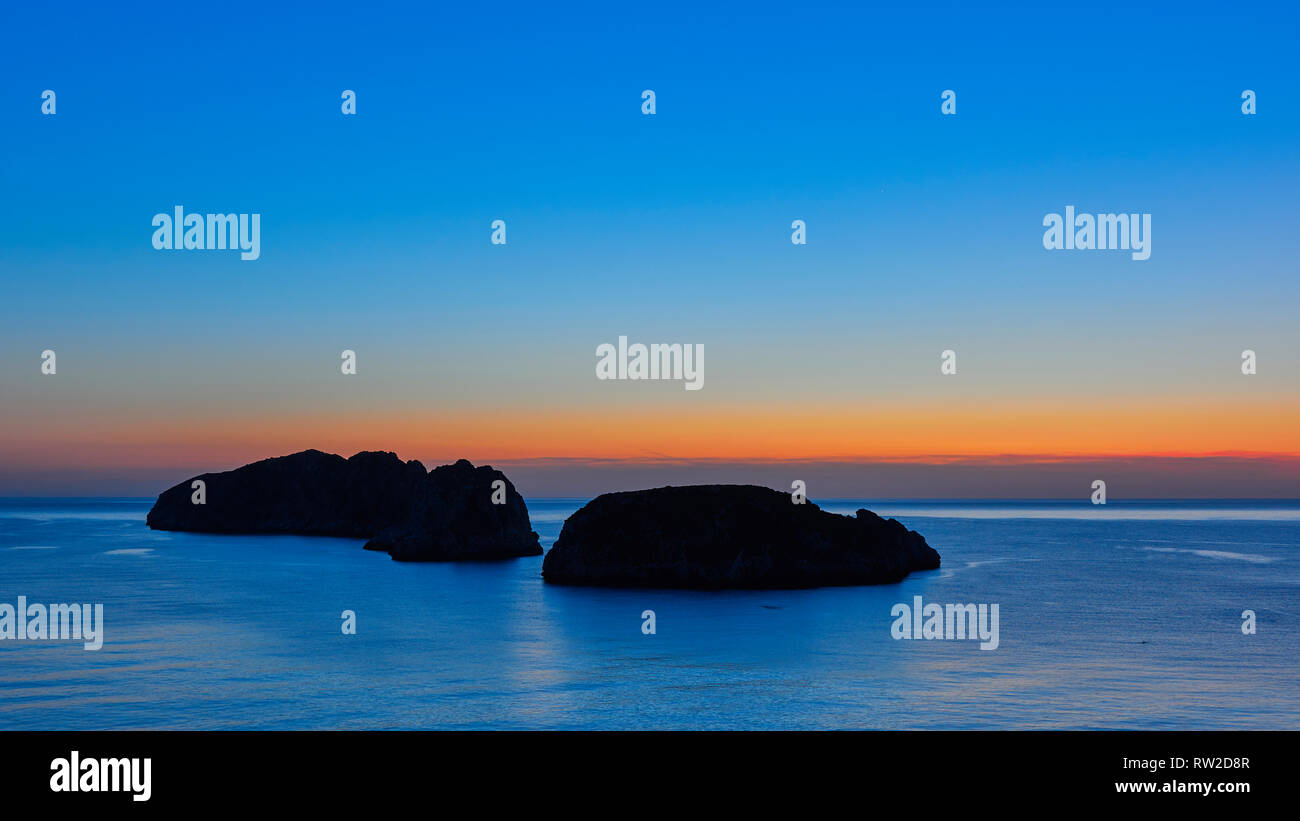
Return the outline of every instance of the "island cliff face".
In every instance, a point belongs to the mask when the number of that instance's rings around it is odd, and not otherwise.
[[[198,475],[161,493],[146,522],[152,529],[236,534],[281,533],[368,538],[366,549],[387,551],[396,561],[481,560],[537,555],[543,553],[522,498],[502,473],[487,466],[475,467],[465,459],[427,472],[419,461],[402,462],[394,453],[361,452],[348,459],[313,449],[287,456],[263,460],[228,472]],[[205,482],[205,504],[192,503],[192,481]],[[494,481],[504,481],[505,504],[492,504]]]
[[[570,516],[543,564],[543,577],[548,583],[613,587],[678,588],[781,588],[896,583],[915,570],[938,569],[941,557],[921,536],[893,519],[886,520],[862,508],[853,517],[828,513],[811,503],[795,504],[790,495],[764,487],[737,485],[703,485],[603,494]]]

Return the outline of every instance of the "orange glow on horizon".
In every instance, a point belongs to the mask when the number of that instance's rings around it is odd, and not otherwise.
[[[1202,402],[1162,399],[1144,403],[1066,400],[969,404],[850,407],[803,404],[710,407],[687,410],[624,408],[603,412],[591,408],[520,411],[493,409],[433,413],[273,414],[122,421],[50,420],[21,436],[22,425],[0,433],[0,457],[17,464],[108,464],[124,466],[205,462],[217,467],[313,448],[349,455],[360,450],[390,450],[404,458],[437,459],[469,458],[476,463],[554,458],[642,460],[684,459],[932,462],[948,458],[1041,457],[1045,459],[1156,456],[1300,456],[1300,426],[1295,401]]]

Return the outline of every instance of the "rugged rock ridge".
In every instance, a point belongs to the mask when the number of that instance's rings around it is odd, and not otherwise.
[[[828,513],[812,503],[794,504],[790,495],[767,488],[744,485],[702,485],[602,494],[569,517],[543,564],[543,578],[549,583],[614,587],[709,588],[779,588],[896,583],[913,571],[939,568],[940,558],[923,537],[892,519],[886,520],[863,508],[853,517]]]
[[[393,452],[361,452],[347,459],[313,449],[286,456],[262,460],[228,472],[203,474],[164,491],[148,515],[147,524],[152,529],[220,533],[287,533],[367,538],[366,549],[387,551],[398,561],[436,561],[493,559],[542,554],[537,534],[532,531],[524,500],[504,475],[488,466],[475,467],[465,459],[427,472],[419,461],[402,462]],[[206,504],[192,504],[192,481],[205,481]],[[505,504],[492,504],[493,481],[505,482]]]

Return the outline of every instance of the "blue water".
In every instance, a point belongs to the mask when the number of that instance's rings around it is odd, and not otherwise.
[[[943,567],[889,586],[758,592],[614,591],[546,586],[540,581],[541,556],[498,563],[400,564],[349,539],[153,533],[143,525],[151,500],[0,500],[0,601],[103,603],[106,641],[100,651],[86,651],[79,642],[0,640],[0,729],[615,728],[1300,728],[1300,503],[1170,502],[1092,504],[1024,502],[827,502],[826,508],[845,513],[864,505],[920,531],[943,556]],[[999,603],[1000,647],[984,652],[972,641],[895,641],[890,608],[917,595],[933,603]],[[549,549],[565,519],[582,501],[531,500],[532,523]],[[340,613],[349,608],[357,614],[357,635],[342,635]],[[655,610],[658,633],[643,636],[641,613]],[[1241,612],[1257,613],[1258,633],[1243,635]]]

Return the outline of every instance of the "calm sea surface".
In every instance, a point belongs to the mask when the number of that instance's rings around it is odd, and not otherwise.
[[[942,556],[944,567],[889,586],[758,592],[614,591],[544,586],[539,557],[493,563],[399,564],[353,540],[278,536],[224,536],[152,532],[143,523],[152,499],[0,500],[0,602],[103,603],[105,626],[103,649],[86,652],[80,642],[0,640],[0,729],[631,728],[1267,728],[1300,729],[1300,503],[1240,502],[959,502],[821,502],[825,509],[846,513],[864,505],[920,531]],[[933,603],[998,603],[1000,647],[988,652],[971,641],[893,640],[891,608],[916,596]],[[534,499],[528,504],[532,522],[548,550],[579,499]],[[342,635],[340,613],[356,611],[357,635]],[[1242,634],[1242,610],[1256,612],[1257,634]],[[642,635],[644,610],[656,611],[657,634]]]

